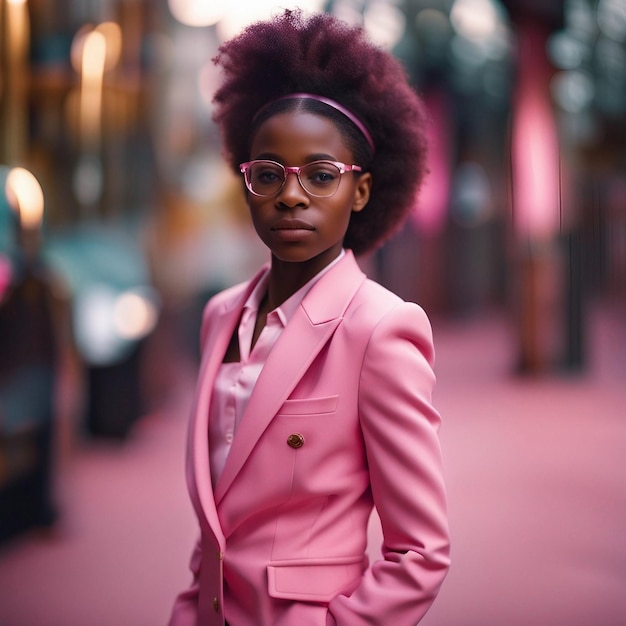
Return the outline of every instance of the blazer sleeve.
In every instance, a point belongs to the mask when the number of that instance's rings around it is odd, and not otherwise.
[[[359,417],[366,448],[374,504],[380,517],[383,535],[382,559],[374,562],[365,572],[359,585],[349,596],[339,595],[330,602],[327,626],[415,626],[429,609],[437,594],[449,567],[449,538],[441,453],[438,432],[440,417],[431,404],[435,378],[432,367],[434,356],[430,324],[423,310],[415,304],[402,302],[386,314],[372,332],[363,360],[359,394]]]
[[[196,626],[198,615],[198,595],[199,591],[198,578],[201,560],[201,550],[200,539],[195,544],[190,563],[190,567],[193,577],[192,583],[189,588],[180,593],[175,600],[168,626]]]

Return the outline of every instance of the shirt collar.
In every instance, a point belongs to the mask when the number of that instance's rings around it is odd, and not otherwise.
[[[326,266],[297,291],[279,306],[268,313],[268,317],[276,314],[284,328],[293,316],[298,307],[308,292],[320,278],[342,259],[346,250],[342,249],[339,256]],[[270,269],[268,268],[260,279],[244,305],[244,313],[247,317],[252,314],[256,317],[262,301],[266,293],[269,280],[269,273]]]

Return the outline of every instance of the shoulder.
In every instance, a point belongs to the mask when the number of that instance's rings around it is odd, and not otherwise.
[[[268,270],[268,266],[263,266],[252,278],[229,287],[217,293],[210,298],[206,304],[204,310],[204,317],[216,311],[224,311],[236,306],[251,293],[258,282]]]
[[[213,295],[207,302],[204,310],[219,309],[226,307],[240,299],[247,290],[251,281],[250,280],[242,282],[227,288]]]
[[[371,279],[366,279],[357,292],[347,312],[352,317],[356,317],[377,324],[383,319],[390,315],[401,320],[405,318],[413,321],[417,319],[430,326],[426,313],[421,306],[413,302],[406,301],[393,292]]]
[[[246,291],[247,283],[240,283],[215,294],[205,304],[202,317],[202,324],[201,337],[204,338],[207,328],[210,323],[210,320],[226,312],[234,306],[245,295]]]
[[[399,341],[402,343],[407,342],[416,346],[429,363],[434,357],[432,330],[429,318],[421,306],[413,302],[405,301],[397,295],[371,279],[367,279],[360,287],[347,310],[344,319],[346,331],[367,341],[367,353],[376,354],[376,349],[380,344]]]
[[[249,295],[252,291],[267,269],[265,266],[250,280],[236,284],[221,291],[211,297],[205,305],[202,316],[201,341],[203,343],[206,336],[207,329],[210,324],[211,320],[232,310],[243,307]]]

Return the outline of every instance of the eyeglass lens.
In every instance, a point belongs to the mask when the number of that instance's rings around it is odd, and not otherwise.
[[[298,176],[301,186],[311,195],[320,197],[331,196],[336,190],[339,184],[341,174],[339,169],[332,163],[319,161],[311,163],[302,167]],[[248,171],[248,179],[251,190],[255,193],[261,195],[271,195],[278,192],[282,188],[287,174],[282,166],[270,161],[259,161],[252,164]]]

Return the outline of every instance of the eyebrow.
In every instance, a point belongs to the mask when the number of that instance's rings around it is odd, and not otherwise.
[[[324,153],[317,153],[306,156],[305,162],[308,163],[321,160],[326,161],[333,161],[333,162],[338,160],[335,156]],[[262,153],[256,156],[255,156],[253,160],[272,160],[285,165],[279,155],[272,153]]]

